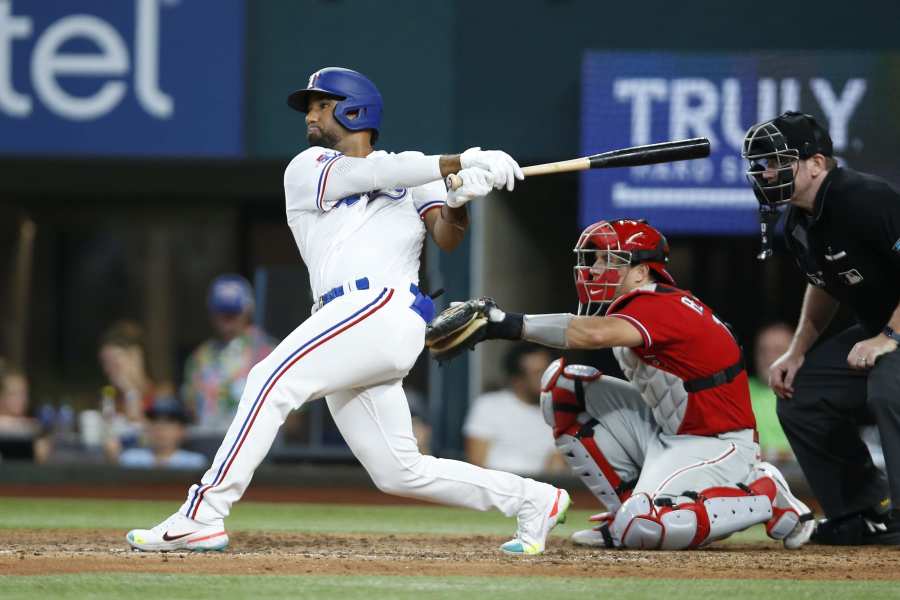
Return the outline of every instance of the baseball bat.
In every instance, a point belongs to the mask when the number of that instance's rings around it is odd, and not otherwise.
[[[614,150],[585,157],[524,167],[522,171],[526,177],[592,169],[630,167],[709,157],[711,147],[707,138],[693,138],[639,146]],[[450,189],[457,189],[462,185],[462,181],[456,174],[451,174],[448,178]]]

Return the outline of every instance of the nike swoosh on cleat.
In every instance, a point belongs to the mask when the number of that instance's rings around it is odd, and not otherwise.
[[[182,534],[174,536],[170,536],[167,532],[163,534],[162,539],[165,541],[173,541],[184,537],[189,535],[195,532],[189,532]]]

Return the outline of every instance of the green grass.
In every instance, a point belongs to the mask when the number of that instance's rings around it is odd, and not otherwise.
[[[353,600],[366,600],[391,598],[417,600],[437,598],[488,598],[492,600],[520,600],[530,598],[606,598],[618,600],[645,598],[672,600],[695,600],[712,597],[726,597],[730,600],[769,598],[900,598],[900,592],[894,582],[833,582],[766,580],[704,580],[626,579],[477,577],[325,576],[219,576],[120,574],[85,574],[64,576],[0,577],[0,598],[7,599],[115,597],[122,600],[186,598],[190,600],[248,598],[271,600],[279,598],[303,598]]]
[[[227,522],[229,531],[253,530],[260,531],[291,531],[317,533],[389,533],[435,535],[445,534],[472,535],[507,535],[514,532],[515,522],[496,511],[482,512],[438,506],[370,506],[243,502],[237,504]],[[120,529],[124,531],[134,528],[153,526],[179,508],[177,502],[31,498],[0,498],[0,528],[44,529],[49,528]],[[568,535],[587,526],[587,518],[591,513],[585,510],[571,510],[566,524],[555,529],[554,535]],[[756,527],[732,539],[743,541],[767,539],[762,527]]]
[[[0,576],[0,600],[20,598],[77,598],[158,599],[181,598],[218,600],[249,597],[256,599],[297,598],[364,600],[388,598],[424,600],[434,598],[542,599],[583,597],[622,600],[637,598],[697,600],[714,596],[731,600],[769,598],[900,598],[900,589],[895,582],[858,581],[726,580],[714,579],[669,580],[654,578],[649,571],[646,578],[471,577],[327,575],[245,575],[229,576],[128,573],[100,573],[69,575]],[[515,523],[496,512],[485,513],[435,506],[372,506],[260,503],[238,503],[227,525],[232,530],[353,533],[454,534],[510,535]],[[0,498],[0,528],[47,528],[126,529],[153,525],[177,508],[175,502],[30,498]],[[571,511],[569,521],[554,533],[563,536],[585,526],[589,510]],[[743,541],[766,539],[760,526],[732,539]]]

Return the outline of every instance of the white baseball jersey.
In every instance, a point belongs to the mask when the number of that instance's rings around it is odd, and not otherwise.
[[[367,192],[342,195],[355,181],[346,181],[347,171],[341,166],[348,158],[336,151],[314,146],[296,156],[287,167],[284,178],[287,219],[300,253],[309,270],[311,285],[315,299],[344,282],[367,276],[374,285],[398,285],[407,282],[418,283],[420,257],[426,231],[422,219],[427,210],[441,206],[446,198],[446,189],[441,179],[413,188],[373,189]],[[366,161],[388,156],[387,152],[378,150],[368,155]],[[421,153],[402,153],[422,157]]]

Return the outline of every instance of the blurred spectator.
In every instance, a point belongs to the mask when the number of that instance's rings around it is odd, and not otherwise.
[[[43,463],[50,451],[49,443],[38,420],[32,417],[29,407],[29,385],[25,373],[20,369],[6,365],[0,359],[0,458],[33,460]]]
[[[253,290],[249,282],[239,275],[225,274],[216,278],[211,285],[208,297],[208,306],[211,322],[215,335],[195,349],[186,362],[182,398],[195,415],[197,424],[204,429],[224,430],[228,428],[237,408],[250,369],[268,355],[276,344],[275,340],[251,323],[254,306]]]
[[[35,433],[38,429],[38,421],[28,415],[29,391],[27,378],[21,370],[13,367],[5,367],[0,363],[0,431],[4,432],[25,433]]]
[[[467,460],[473,464],[492,469],[527,475],[531,474],[565,470],[565,464],[557,452],[551,432],[543,418],[539,404],[542,374],[554,358],[547,349],[531,344],[520,343],[513,346],[504,358],[504,370],[507,377],[507,387],[499,391],[487,393],[475,399],[471,407],[463,429]]]
[[[145,410],[152,406],[157,390],[155,385],[146,372],[143,333],[141,326],[133,321],[123,320],[115,323],[108,328],[101,337],[98,356],[101,367],[110,384],[115,390],[115,412],[123,415],[131,422],[142,422]]]
[[[109,459],[123,467],[133,468],[201,469],[207,466],[209,460],[203,454],[187,451],[180,448],[185,438],[187,424],[191,421],[191,417],[181,404],[171,397],[158,399],[145,413],[147,424],[144,431],[144,444],[140,447],[134,447],[122,450],[118,438],[113,436],[106,441],[106,452]]]
[[[772,363],[785,353],[793,337],[793,329],[784,322],[775,322],[764,327],[757,333],[755,344],[754,364],[755,374],[749,378],[749,383],[752,406],[757,421],[760,449],[764,460],[779,462],[793,460],[793,454],[789,443],[778,419],[776,411],[776,398],[774,393],[768,386],[769,369]]]

